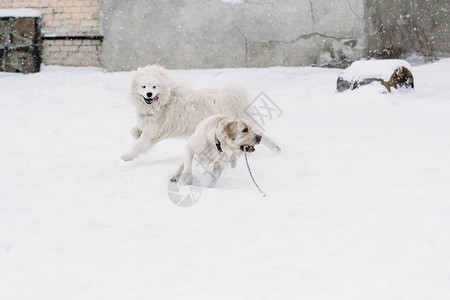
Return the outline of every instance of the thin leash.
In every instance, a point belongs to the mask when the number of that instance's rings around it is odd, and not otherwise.
[[[245,159],[248,169],[249,173],[253,182],[259,191],[259,192],[263,194],[263,197],[266,197],[266,195],[260,188],[256,182],[252,174],[248,161],[246,153],[244,151]]]
[[[264,193],[256,182],[252,174],[248,161],[247,156],[245,151],[244,153],[245,159],[248,170],[252,180],[255,185],[259,191],[263,196],[264,197],[266,197],[266,194]],[[216,131],[217,131],[217,127],[216,126],[215,137],[215,141],[216,147],[219,153],[222,153],[223,151],[222,149],[220,140],[218,139]]]

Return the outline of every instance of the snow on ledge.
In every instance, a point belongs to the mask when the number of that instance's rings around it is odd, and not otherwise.
[[[35,9],[23,8],[19,8],[21,9],[0,9],[0,17],[41,17],[41,14],[39,10]]]
[[[401,67],[405,67],[411,70],[410,64],[404,60],[393,59],[389,60],[363,60],[354,62],[351,66],[346,69],[340,76],[343,79],[347,81],[361,81],[365,79],[373,78],[377,78],[381,79],[385,81],[389,81],[392,75],[395,70]]]
[[[242,4],[244,3],[244,0],[220,0],[222,3],[227,4],[233,5]]]

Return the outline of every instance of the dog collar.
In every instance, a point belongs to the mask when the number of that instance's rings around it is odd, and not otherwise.
[[[216,147],[219,153],[223,152],[222,147],[221,149],[221,144],[217,137],[217,135],[215,135],[215,137]]]
[[[217,132],[218,124],[217,127],[215,129],[215,141],[216,147],[219,153],[222,153],[223,151],[221,147],[221,144],[217,136]]]

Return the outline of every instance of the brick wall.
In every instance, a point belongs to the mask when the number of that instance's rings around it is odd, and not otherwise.
[[[44,36],[43,41],[43,51],[42,55],[44,64],[49,65],[80,66],[101,66],[100,57],[101,46],[102,44],[99,28],[99,9],[98,0],[0,0],[0,8],[32,8],[40,10],[42,15]]]

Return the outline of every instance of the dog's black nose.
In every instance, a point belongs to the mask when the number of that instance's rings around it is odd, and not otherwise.
[[[153,94],[150,92],[149,92],[146,94],[148,98],[151,98]]]
[[[255,137],[256,143],[260,143],[262,138],[262,136],[260,135],[255,135]]]

